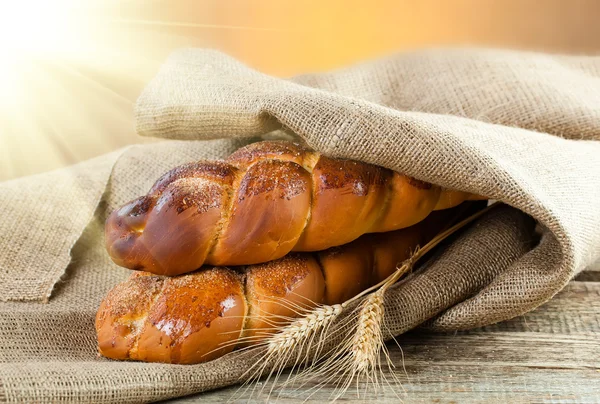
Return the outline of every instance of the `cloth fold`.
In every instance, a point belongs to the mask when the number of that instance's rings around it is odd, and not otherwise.
[[[471,319],[463,319],[463,327],[481,325],[510,318],[537,307],[563,288],[572,277],[594,261],[600,253],[600,233],[595,230],[600,224],[600,142],[593,139],[600,139],[600,58],[485,50],[433,50],[403,54],[330,73],[307,75],[288,81],[261,74],[218,52],[189,49],[174,53],[139,98],[136,110],[138,133],[176,139],[206,139],[214,137],[241,137],[259,134],[279,127],[299,135],[309,146],[328,155],[365,161],[405,173],[418,179],[500,200],[532,216],[544,227],[544,241],[534,252],[508,272],[500,276],[475,299],[461,306]]]

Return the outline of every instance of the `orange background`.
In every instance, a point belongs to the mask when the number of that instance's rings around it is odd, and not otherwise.
[[[553,52],[597,52],[600,48],[600,2],[593,0],[394,0],[312,0],[300,1],[270,0],[230,1],[171,1],[171,6],[121,9],[121,15],[127,18],[168,22],[179,22],[189,26],[162,26],[163,32],[181,36],[172,40],[177,44],[214,47],[229,53],[267,73],[286,76],[309,71],[327,69],[399,50],[425,46],[454,45],[484,45],[541,50]]]
[[[537,0],[462,0],[436,1],[386,0],[376,1],[308,0],[188,1],[137,1],[108,3],[98,6],[97,14],[106,20],[88,47],[94,48],[94,41],[102,42],[111,53],[97,52],[83,62],[72,62],[68,72],[42,65],[54,85],[60,85],[61,92],[47,101],[38,95],[53,92],[29,88],[35,106],[26,105],[27,125],[0,125],[0,180],[53,169],[101,154],[129,144],[149,140],[136,137],[133,128],[133,105],[138,94],[172,49],[185,46],[208,47],[221,50],[266,73],[282,76],[329,69],[397,51],[421,47],[456,45],[471,45],[526,49],[565,53],[600,53],[600,1]]]

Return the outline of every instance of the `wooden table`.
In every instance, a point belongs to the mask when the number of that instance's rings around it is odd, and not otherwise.
[[[463,403],[467,402],[510,403],[600,403],[600,266],[581,274],[552,300],[533,312],[506,322],[466,332],[460,332],[450,335],[413,331],[399,338],[401,349],[390,343],[389,348],[396,367],[394,372],[401,383],[385,389],[377,397],[357,398],[355,392],[348,392],[341,401],[372,402],[400,402],[398,396],[406,403]],[[177,402],[193,402],[212,403],[229,401],[239,388],[234,386],[227,388],[181,399]],[[255,393],[253,402],[303,402],[307,396],[296,397],[293,391],[282,391],[276,401],[277,393],[269,397],[266,388],[263,394]],[[329,400],[333,387],[326,387],[314,394],[309,401],[324,402]],[[233,402],[247,402],[243,398]]]

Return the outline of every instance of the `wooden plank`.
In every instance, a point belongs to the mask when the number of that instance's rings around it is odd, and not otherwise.
[[[587,282],[571,281],[564,290],[560,292],[551,300],[536,310],[504,322],[488,326],[481,329],[487,331],[538,332],[564,334],[582,334],[597,333],[600,337],[600,282]]]
[[[378,402],[398,402],[398,396],[406,403],[500,402],[521,403],[527,402],[578,403],[600,402],[600,283],[574,281],[550,302],[533,312],[509,321],[480,329],[450,334],[436,334],[418,330],[403,335],[398,340],[402,349],[390,344],[390,354],[396,367],[394,373],[399,382],[380,391],[378,395],[357,398],[354,391],[344,396],[343,401]],[[250,402],[274,401],[288,403],[303,402],[307,397],[290,388],[268,395],[270,384],[261,392],[262,385],[258,385]],[[234,386],[216,391],[177,400],[179,402],[220,402],[233,399],[239,387]],[[329,384],[310,397],[311,402],[324,402],[330,399],[334,388]],[[247,394],[232,402],[249,402]],[[300,390],[305,393],[314,382]],[[359,383],[360,392],[365,387],[365,383]]]
[[[448,336],[412,333],[399,341],[403,351],[396,347],[390,347],[390,353],[397,368],[395,373],[400,383],[382,390],[379,395],[368,397],[377,401],[398,401],[397,394],[407,402],[495,402],[502,399],[511,402],[556,402],[575,403],[596,402],[600,397],[600,343],[598,337],[557,338],[555,334],[532,333],[502,333],[498,332]],[[301,402],[307,398],[290,388],[268,395],[269,385],[262,392],[257,389],[251,402],[264,402],[279,395],[277,402]],[[183,402],[222,402],[239,393],[237,386],[181,400]],[[311,398],[315,402],[324,402],[329,400],[333,390],[330,385],[316,392]],[[357,399],[354,391],[344,397],[348,400]],[[233,402],[246,402],[247,395]],[[358,389],[364,391],[364,382]],[[311,382],[304,390],[315,385]]]

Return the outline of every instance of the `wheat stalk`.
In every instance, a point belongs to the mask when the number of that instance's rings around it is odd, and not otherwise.
[[[332,306],[328,305],[319,306],[307,315],[295,320],[281,331],[273,336],[268,343],[267,348],[267,353],[269,354],[300,347],[304,347],[306,342],[311,341],[314,336],[320,331],[324,329],[336,318],[343,312],[343,304],[337,304]]]
[[[271,370],[267,377],[267,381],[273,379],[271,384],[270,395],[282,372],[293,361],[292,367],[288,378],[284,384],[289,383],[294,369],[300,366],[316,362],[320,355],[324,343],[327,339],[326,334],[330,326],[343,311],[345,304],[327,305],[319,305],[303,317],[296,318],[279,332],[274,334],[258,345],[266,346],[265,353],[241,376],[247,380],[239,389],[254,384],[249,396],[245,390],[239,395],[250,398],[254,395],[254,389],[257,384],[251,382],[259,380],[269,366]],[[265,388],[266,382],[261,391]]]
[[[384,313],[383,296],[385,290],[383,287],[372,294],[365,299],[358,316],[358,325],[351,343],[350,356],[352,359],[353,373],[359,374],[367,372],[376,367],[383,341],[381,329],[381,325]]]
[[[296,319],[268,338],[262,345],[266,345],[266,352],[242,378],[254,369],[252,376],[246,380],[246,384],[258,380],[269,366],[272,369],[267,378],[267,382],[275,375],[269,396],[282,372],[293,360],[293,365],[285,384],[301,381],[300,388],[311,379],[320,380],[312,389],[311,395],[322,386],[337,379],[335,400],[342,396],[348,389],[355,379],[357,384],[357,394],[360,378],[366,379],[365,390],[371,381],[376,390],[380,385],[379,374],[385,381],[385,376],[381,367],[381,353],[385,357],[388,367],[394,367],[389,357],[381,329],[385,313],[384,308],[384,296],[387,290],[408,272],[412,270],[416,262],[445,239],[496,206],[497,202],[470,216],[440,233],[423,247],[418,249],[387,278],[343,303],[335,305],[319,305],[304,316]],[[322,355],[325,342],[329,339],[329,330],[333,324],[337,332],[348,329],[353,330],[353,336]],[[360,299],[364,299],[355,310],[355,316],[348,316],[337,325],[335,320],[343,313],[346,308]],[[290,377],[299,365],[310,365],[294,378]],[[315,365],[323,357],[328,357],[319,364]],[[391,372],[392,377],[396,376]]]
[[[386,360],[388,367],[394,367],[384,342],[382,327],[385,311],[384,296],[388,288],[413,268],[415,261],[414,257],[419,256],[418,250],[407,260],[373,292],[364,298],[354,311],[355,315],[347,317],[346,324],[341,328],[346,328],[352,336],[336,346],[328,354],[328,359],[304,371],[299,377],[302,387],[311,380],[319,380],[317,384],[313,389],[313,394],[325,384],[335,384],[332,400],[336,400],[345,394],[355,380],[357,396],[360,396],[359,387],[360,380],[366,380],[364,397],[370,384],[378,391],[382,381],[388,382],[382,369],[381,362],[381,352]]]

